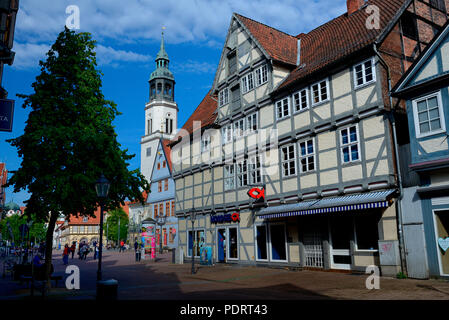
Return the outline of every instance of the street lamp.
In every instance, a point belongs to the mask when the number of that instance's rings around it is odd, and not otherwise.
[[[100,223],[100,228],[99,251],[99,256],[97,276],[97,280],[101,280],[102,278],[101,268],[102,258],[103,233],[103,228],[104,202],[108,195],[110,185],[109,181],[105,178],[103,174],[102,174],[100,178],[97,181],[95,186],[97,195],[100,201],[101,210]]]
[[[162,226],[165,225],[166,221],[166,215],[159,215],[157,216],[157,220],[156,222],[158,226],[159,224],[160,230],[159,236],[160,238],[160,254],[164,253],[163,252],[162,247]]]
[[[194,223],[196,218],[196,214],[194,206],[190,211],[190,218],[192,225],[192,267],[191,274],[195,274],[194,261],[194,227]]]

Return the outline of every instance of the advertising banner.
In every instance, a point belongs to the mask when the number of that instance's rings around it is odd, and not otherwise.
[[[13,117],[14,109],[14,100],[4,99],[0,99],[0,131],[12,132]]]

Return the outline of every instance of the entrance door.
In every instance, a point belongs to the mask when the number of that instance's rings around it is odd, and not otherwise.
[[[304,234],[304,239],[303,241],[305,253],[305,260],[306,258],[305,265],[307,267],[320,268],[324,268],[323,259],[323,250],[321,233],[317,231],[312,231]]]
[[[434,213],[434,218],[436,234],[436,242],[438,253],[438,257],[440,270],[440,274],[445,276],[449,276],[449,210],[435,210]]]
[[[330,248],[331,268],[336,269],[351,270],[351,263],[350,242],[353,238],[354,232],[353,219],[352,217],[338,216],[336,217],[331,217],[329,220],[330,240]]]
[[[226,229],[217,229],[217,244],[218,248],[217,249],[218,257],[218,262],[225,262],[226,250],[225,244],[226,238]]]

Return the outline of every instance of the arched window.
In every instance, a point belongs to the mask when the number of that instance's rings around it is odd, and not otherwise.
[[[150,94],[150,99],[154,98],[156,94],[156,92],[155,85],[153,84],[151,85]]]
[[[162,90],[162,83],[158,83],[157,86],[157,93],[158,95],[161,94]]]
[[[171,85],[169,84],[165,84],[164,93],[164,95],[168,95],[167,96],[171,95]]]

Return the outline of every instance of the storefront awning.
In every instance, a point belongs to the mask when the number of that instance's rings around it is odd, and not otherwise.
[[[384,208],[389,206],[389,203],[387,199],[395,190],[386,190],[388,191],[375,192],[353,195],[330,198],[326,198],[318,200],[301,202],[297,203],[271,207],[261,209],[256,215],[260,218],[265,219],[286,217],[317,214],[323,213],[349,211],[365,209],[380,208]]]

